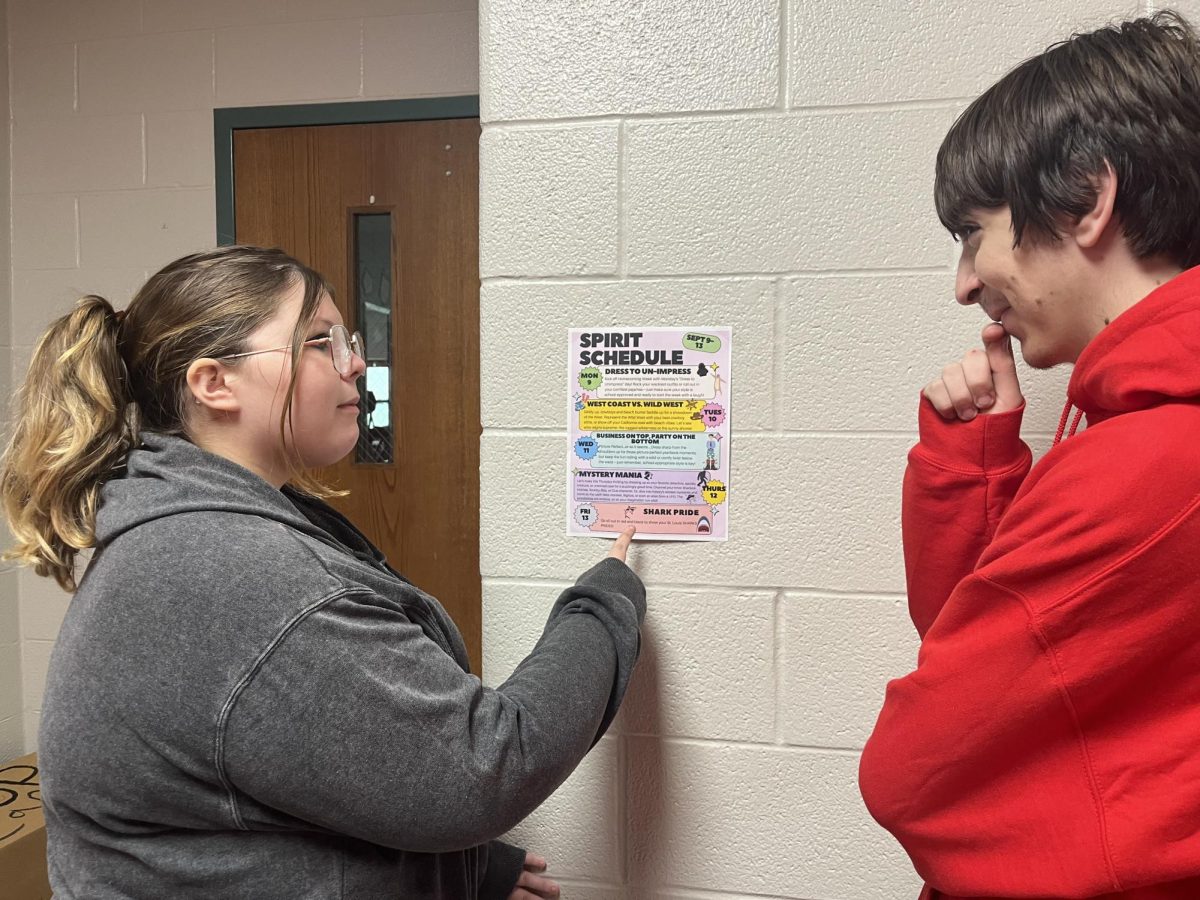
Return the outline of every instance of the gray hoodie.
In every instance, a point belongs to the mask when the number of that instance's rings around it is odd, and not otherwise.
[[[287,489],[281,492],[246,470],[178,438],[147,434],[120,477],[105,484],[97,525],[97,549],[67,614],[51,660],[39,738],[52,884],[56,898],[253,898],[257,900],[313,898],[506,898],[522,866],[524,851],[495,841],[555,791],[609,725],[620,703],[638,654],[645,589],[623,562],[606,558],[557,599],[537,646],[502,686],[491,691],[470,675],[463,641],[441,605],[394,572],[363,536],[331,508]]]

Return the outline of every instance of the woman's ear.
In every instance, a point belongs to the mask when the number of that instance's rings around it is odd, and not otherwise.
[[[1093,249],[1099,244],[1107,229],[1114,219],[1115,199],[1117,191],[1117,176],[1110,162],[1105,159],[1104,167],[1093,179],[1097,191],[1093,207],[1082,216],[1072,229],[1073,237],[1079,246],[1086,249]]]
[[[210,358],[201,358],[190,364],[186,376],[186,380],[194,404],[216,411],[227,412],[240,412],[240,403],[233,388],[229,369],[218,360]]]

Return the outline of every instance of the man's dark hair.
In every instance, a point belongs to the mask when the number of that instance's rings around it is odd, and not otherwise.
[[[1200,45],[1193,27],[1176,12],[1164,12],[1073,36],[1017,66],[972,103],[951,127],[937,155],[935,201],[940,221],[958,237],[972,209],[1010,207],[1015,247],[1027,234],[1033,241],[1061,239],[1059,225],[1064,218],[1077,220],[1093,207],[1097,192],[1095,178],[1109,162],[1117,178],[1116,214],[1133,253],[1139,258],[1162,255],[1187,268],[1200,263]]]

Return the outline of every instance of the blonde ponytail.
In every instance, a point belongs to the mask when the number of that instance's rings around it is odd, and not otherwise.
[[[12,435],[0,466],[0,500],[16,543],[3,556],[33,567],[39,575],[52,576],[65,591],[76,589],[75,561],[78,551],[93,546],[100,486],[121,466],[137,439],[136,409],[129,392],[128,375],[117,346],[121,317],[105,299],[91,294],[79,300],[73,311],[52,323],[34,351],[28,374],[15,400]]]

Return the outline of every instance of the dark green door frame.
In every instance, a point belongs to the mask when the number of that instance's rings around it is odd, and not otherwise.
[[[228,108],[214,110],[214,129],[217,245],[233,244],[235,240],[235,211],[233,159],[233,132],[240,129],[376,123],[384,122],[470,118],[479,117],[479,99],[477,94],[450,97],[329,103],[319,104]]]

